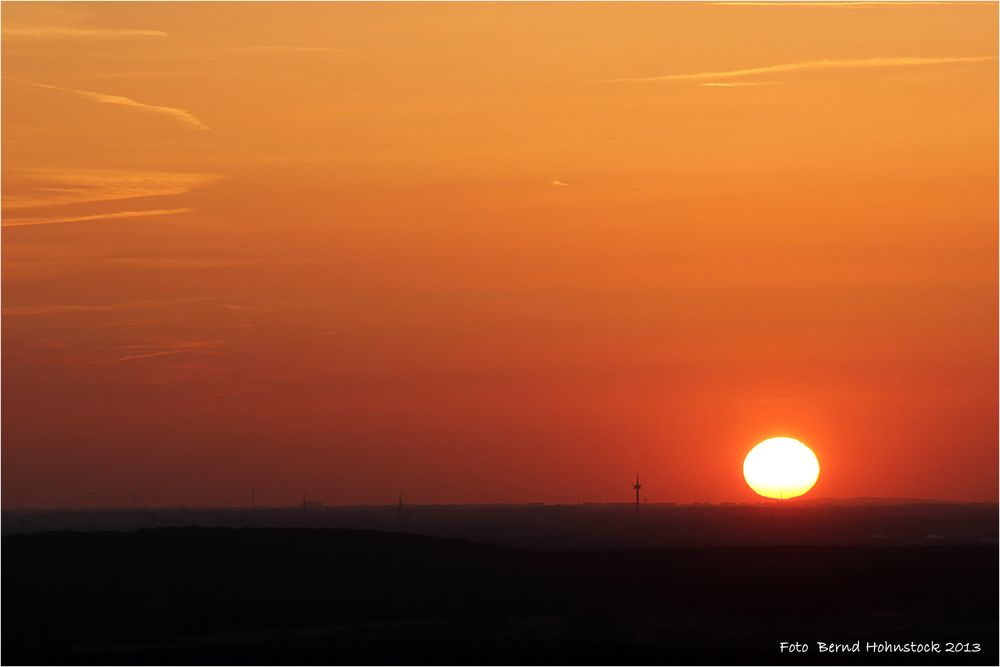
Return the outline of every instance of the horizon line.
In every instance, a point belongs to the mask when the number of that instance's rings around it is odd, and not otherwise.
[[[918,498],[887,496],[847,496],[841,497],[825,496],[816,498],[797,497],[783,500],[735,501],[694,501],[690,502],[670,501],[642,502],[642,506],[672,506],[676,507],[713,506],[770,506],[813,503],[836,503],[864,501],[874,505],[890,503],[897,504],[925,504],[1000,505],[1000,499],[990,500],[958,500],[935,498]],[[299,510],[303,509],[303,502],[293,504],[269,505],[130,505],[79,507],[22,507],[0,508],[0,512],[87,512],[137,510]],[[634,509],[635,501],[604,501],[550,502],[536,501],[514,502],[493,501],[457,503],[435,502],[420,503],[412,502],[405,503],[403,507],[534,507],[543,506],[548,507],[621,506]],[[398,509],[398,503],[359,503],[329,504],[322,501],[310,500],[314,508],[325,509],[371,508]]]

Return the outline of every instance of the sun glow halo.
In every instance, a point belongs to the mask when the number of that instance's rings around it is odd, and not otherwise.
[[[753,491],[762,496],[775,499],[787,499],[800,496],[808,492],[815,484],[819,475],[819,463],[811,449],[797,439],[786,437],[774,437],[762,441],[752,448],[745,458],[743,467],[744,477],[747,483]]]

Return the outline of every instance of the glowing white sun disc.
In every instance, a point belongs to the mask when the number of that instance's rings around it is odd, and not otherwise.
[[[819,476],[819,463],[813,451],[800,441],[787,437],[773,437],[759,443],[751,449],[744,460],[743,471],[745,480],[753,491],[764,497],[778,499],[788,499],[803,495],[813,487]]]

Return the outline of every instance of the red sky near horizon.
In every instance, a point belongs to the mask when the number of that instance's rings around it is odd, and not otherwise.
[[[812,446],[823,469],[811,497],[891,496],[997,501],[997,182],[997,3],[734,5],[726,4],[6,3],[3,7],[2,506],[79,507],[142,505],[241,505],[294,503],[306,496],[330,503],[463,502],[629,502],[637,469],[649,502],[755,501],[742,478],[742,457],[758,440],[783,434]]]

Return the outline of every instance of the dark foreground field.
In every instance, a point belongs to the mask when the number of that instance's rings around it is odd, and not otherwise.
[[[284,528],[166,528],[131,532],[49,533],[3,537],[3,663],[188,663],[211,664],[387,663],[924,664],[997,664],[997,545],[743,546],[541,552],[389,532]],[[865,653],[865,642],[939,642],[941,654]],[[861,642],[859,654],[819,653],[817,642]],[[809,653],[780,654],[781,641],[810,643]],[[945,653],[948,641],[980,646],[979,652]]]

